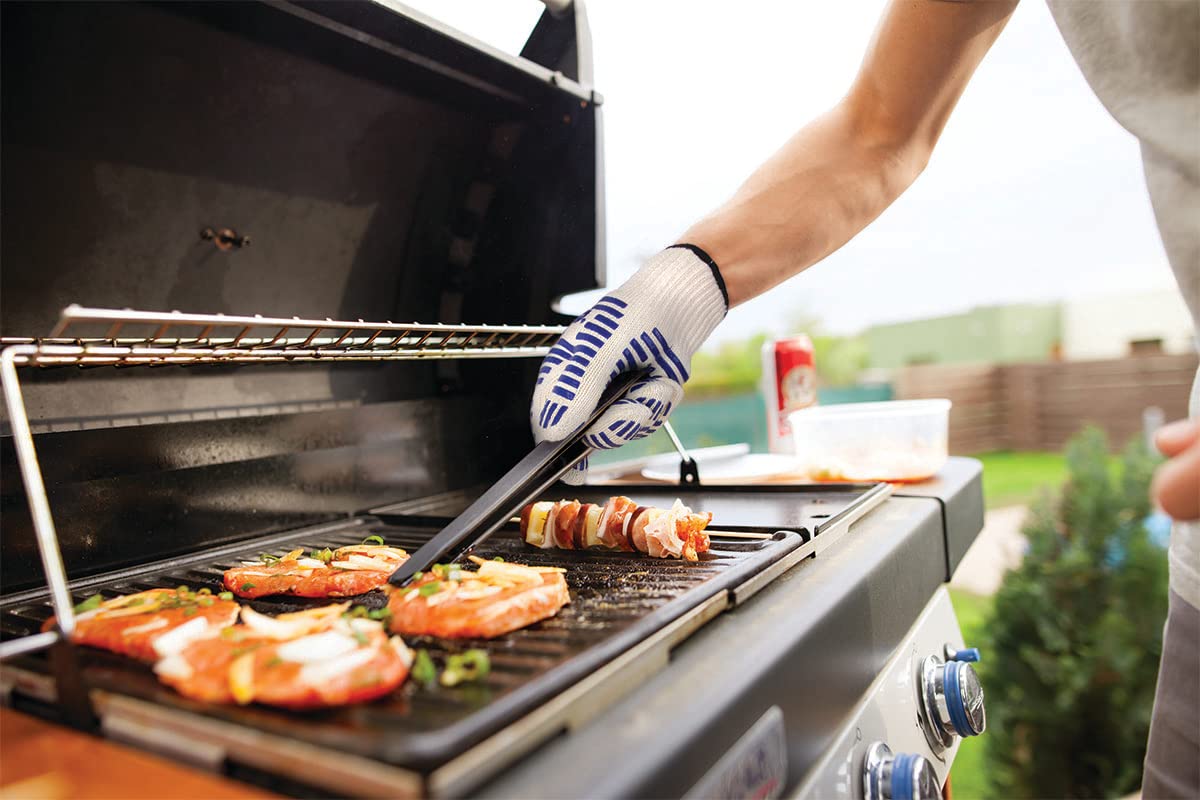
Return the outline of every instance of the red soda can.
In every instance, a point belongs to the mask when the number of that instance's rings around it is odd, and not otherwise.
[[[762,391],[766,404],[769,451],[777,453],[794,453],[794,447],[787,415],[797,410],[814,405],[817,399],[817,386],[813,345],[808,335],[800,334],[764,343],[762,350]]]

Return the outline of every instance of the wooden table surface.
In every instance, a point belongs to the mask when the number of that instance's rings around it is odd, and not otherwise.
[[[174,800],[222,800],[226,798],[271,798],[279,796],[264,790],[174,763],[168,760],[43,721],[20,712],[0,707],[0,800]]]

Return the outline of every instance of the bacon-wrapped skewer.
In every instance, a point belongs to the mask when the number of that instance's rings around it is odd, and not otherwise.
[[[670,510],[639,506],[626,496],[611,497],[605,505],[583,504],[575,500],[533,503],[522,508],[520,520],[521,534],[527,543],[540,548],[582,549],[592,547],[600,547],[645,553],[653,557],[671,557],[694,561],[709,548],[709,539],[704,529],[712,519],[711,513],[694,513],[677,498]]]

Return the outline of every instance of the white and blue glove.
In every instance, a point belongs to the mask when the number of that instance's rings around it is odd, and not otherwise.
[[[728,296],[718,268],[706,252],[692,245],[675,245],[655,255],[625,283],[604,297],[568,327],[541,364],[531,407],[531,421],[536,441],[561,440],[586,422],[610,381],[621,373],[650,367],[651,373],[616,401],[588,430],[584,440],[596,449],[612,449],[654,433],[681,399],[692,356],[728,312]],[[562,479],[577,486],[586,480],[586,459]]]

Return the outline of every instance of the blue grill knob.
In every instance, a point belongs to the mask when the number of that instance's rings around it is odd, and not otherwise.
[[[945,665],[943,683],[945,700],[951,723],[956,733],[964,737],[980,735],[986,726],[983,691],[976,674],[970,664],[959,661],[951,661]]]
[[[958,650],[953,649],[950,645],[946,645],[945,649],[946,661],[970,662],[972,663],[981,661],[981,655],[978,648],[965,648]]]
[[[941,787],[935,771],[929,761],[921,755],[913,753],[899,753],[893,755],[885,742],[876,742],[868,747],[863,766],[863,800],[934,800],[941,797]]]
[[[951,746],[957,737],[966,737],[980,735],[986,729],[986,716],[984,706],[984,693],[974,668],[963,658],[943,662],[936,654],[925,658],[920,667],[919,696],[921,727],[934,753],[940,753]],[[957,651],[947,648],[947,655],[968,655],[967,650]],[[977,651],[971,649],[969,655],[977,655]]]

